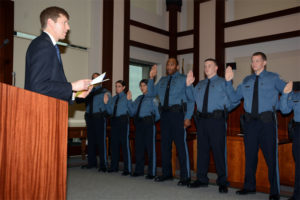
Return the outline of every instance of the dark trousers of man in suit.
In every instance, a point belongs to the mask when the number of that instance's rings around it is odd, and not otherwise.
[[[135,143],[135,148],[136,162],[135,173],[140,174],[144,174],[144,168],[145,158],[144,160],[145,154],[145,150],[147,151],[148,157],[148,175],[155,176],[156,172],[156,165],[155,144],[155,139],[156,134],[155,130],[155,126],[152,118],[149,119],[151,120],[147,120],[137,119],[135,123],[136,128]]]
[[[270,194],[275,195],[279,194],[279,181],[278,158],[278,148],[277,143],[276,124],[274,120],[267,122],[265,122],[259,119],[251,119],[245,123],[245,135],[244,133],[245,152],[246,164],[244,188],[248,190],[256,190],[256,173],[258,158],[258,151],[260,146],[263,153],[265,159],[268,166],[268,174],[270,185]]]
[[[124,164],[124,172],[131,172],[131,158],[130,154],[129,137],[129,118],[126,116],[122,116],[120,117],[115,117],[111,119],[111,164],[110,168],[114,171],[118,171],[119,167],[120,148],[120,144],[121,144]]]
[[[161,119],[160,123],[161,127],[161,146],[162,160],[163,176],[172,176],[172,167],[171,163],[172,149],[172,141],[174,140],[178,154],[179,158],[180,170],[180,179],[185,180],[190,178],[190,170],[189,157],[186,140],[186,133],[184,127],[184,113],[182,112],[163,111],[161,115]]]
[[[197,121],[197,179],[203,183],[208,184],[209,180],[207,176],[209,164],[210,154],[210,148],[212,149],[214,160],[216,164],[216,168],[218,176],[217,184],[220,185],[228,186],[227,178],[226,149],[226,130],[225,119],[223,118],[219,119],[209,118],[206,119],[202,118]]]
[[[87,125],[88,145],[88,165],[91,166],[97,166],[96,152],[98,148],[100,162],[100,166],[99,168],[103,170],[107,168],[106,144],[106,120],[103,114],[99,113],[96,113],[92,114],[86,114],[85,117]]]

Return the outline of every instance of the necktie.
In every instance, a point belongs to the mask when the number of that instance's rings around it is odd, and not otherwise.
[[[116,115],[119,98],[119,95],[117,95],[117,98],[114,105],[113,113],[113,117],[117,116]]]
[[[139,103],[136,115],[137,119],[139,116],[140,110],[142,102],[145,96],[146,95],[142,95],[142,97]]]
[[[170,86],[172,78],[172,76],[170,76],[170,78],[168,82],[165,94],[163,107],[166,108],[168,107],[169,103],[169,94]]]
[[[55,46],[58,59],[61,64],[61,62],[60,51],[57,44]]]
[[[252,108],[251,112],[253,115],[257,115],[258,113],[258,88],[259,76],[256,76],[255,82],[254,85],[253,95],[252,104]]]
[[[208,79],[208,82],[206,88],[203,102],[202,111],[203,113],[207,113],[208,103],[209,88],[210,83],[210,79]]]

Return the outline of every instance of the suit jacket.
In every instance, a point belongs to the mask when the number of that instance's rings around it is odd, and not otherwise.
[[[34,39],[29,46],[27,50],[26,57],[25,87],[26,89],[42,94],[63,100],[71,102],[72,92],[72,85],[67,80],[64,72],[62,63],[59,60],[57,56],[56,49],[53,44],[50,38],[47,34],[43,32],[40,36]]]

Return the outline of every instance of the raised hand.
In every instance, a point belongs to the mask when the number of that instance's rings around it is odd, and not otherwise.
[[[194,71],[190,70],[187,75],[186,80],[186,86],[190,86],[195,80],[195,77],[193,76],[193,72]]]
[[[104,104],[107,104],[109,99],[109,97],[107,93],[104,94],[103,102],[104,100]]]
[[[289,81],[286,85],[283,91],[285,94],[290,93],[292,91],[293,87],[293,82],[291,81]]]
[[[150,71],[150,75],[149,73],[150,79],[153,79],[157,74],[157,65],[155,65],[157,64],[153,65]]]
[[[234,78],[234,74],[231,67],[229,65],[226,69],[225,74],[225,79],[226,81],[230,81]]]
[[[127,92],[127,100],[131,100],[132,98],[132,94],[130,90]]]

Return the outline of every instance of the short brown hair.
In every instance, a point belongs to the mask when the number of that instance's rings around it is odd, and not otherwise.
[[[257,56],[261,56],[261,57],[265,62],[267,60],[267,56],[262,52],[256,52],[252,54],[252,57]]]
[[[211,58],[207,58],[204,62],[210,61],[213,62],[217,67],[218,65],[218,64],[216,60],[216,59]]]
[[[49,7],[43,10],[40,15],[41,28],[44,30],[45,29],[47,25],[47,21],[49,18],[56,22],[57,18],[60,17],[60,14],[65,16],[68,20],[69,19],[69,15],[66,10],[62,9],[64,8],[57,7],[53,6],[55,7]]]

